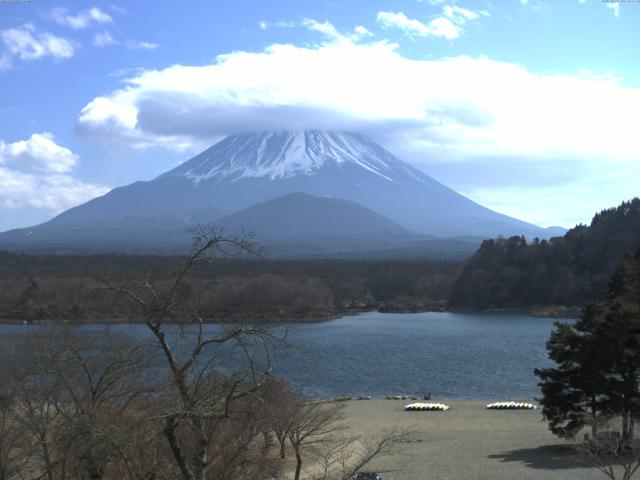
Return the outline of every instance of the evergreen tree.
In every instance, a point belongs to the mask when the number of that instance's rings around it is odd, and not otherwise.
[[[601,367],[601,357],[597,339],[593,337],[591,329],[595,324],[594,320],[602,315],[602,306],[594,303],[586,309],[582,318],[574,325],[558,322],[547,343],[548,357],[558,364],[557,368],[536,369],[534,373],[542,379],[539,384],[542,394],[540,401],[544,418],[548,421],[550,430],[555,434],[564,438],[573,438],[577,432],[587,425],[591,425],[595,433],[599,416],[609,410],[609,399],[606,394],[606,373]]]
[[[625,253],[612,276],[609,287],[610,291],[610,297],[627,302],[640,304],[640,250],[633,256],[629,253]]]
[[[640,418],[640,307],[636,294],[640,289],[640,275],[637,276],[640,253],[635,257],[625,256],[612,276],[610,298],[607,302],[587,304],[582,316],[575,324],[557,323],[547,344],[548,356],[557,363],[557,368],[536,369],[534,373],[540,377],[542,412],[552,432],[562,437],[572,437],[586,425],[591,424],[595,430],[599,419],[621,417],[621,438],[630,439],[633,435],[635,422]]]

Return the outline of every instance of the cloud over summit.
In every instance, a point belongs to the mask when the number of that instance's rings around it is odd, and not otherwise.
[[[634,113],[640,110],[640,90],[622,86],[615,79],[579,74],[572,76],[535,73],[517,64],[481,57],[459,56],[432,60],[407,58],[400,53],[396,44],[386,41],[368,41],[347,39],[325,24],[317,24],[335,39],[314,45],[273,44],[261,52],[238,51],[218,56],[214,64],[198,66],[176,65],[163,69],[145,71],[126,80],[123,88],[92,100],[80,112],[77,124],[79,132],[120,140],[136,147],[153,146],[183,148],[202,145],[222,135],[269,129],[300,129],[307,128],[397,132],[428,156],[430,152],[449,159],[494,155],[551,158],[559,155],[587,159],[603,157],[621,160],[640,159],[640,139],[633,133]]]

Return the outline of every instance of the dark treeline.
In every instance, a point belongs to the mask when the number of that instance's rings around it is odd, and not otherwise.
[[[640,246],[640,199],[636,198],[619,206],[597,213],[589,226],[580,225],[567,232],[564,237],[556,237],[549,240],[535,240],[529,243],[522,237],[501,238],[485,241],[477,252],[467,263],[452,290],[450,302],[453,307],[469,309],[524,308],[555,305],[574,306],[607,298],[609,279],[619,260],[627,253],[634,253]]]
[[[407,311],[443,307],[449,296],[450,288],[462,268],[459,262],[401,260],[272,260],[260,259],[215,259],[197,266],[183,288],[185,295],[190,295],[194,307],[209,320],[230,321],[238,319],[259,321],[326,318],[345,313],[376,309],[388,311]],[[53,320],[92,321],[98,319],[133,321],[131,305],[121,302],[113,304],[104,290],[106,286],[140,280],[141,274],[147,274],[160,286],[167,284],[184,261],[184,257],[109,255],[82,256],[22,255],[0,252],[0,317],[6,320]]]
[[[217,258],[197,266],[183,288],[195,308],[209,321],[262,321],[328,318],[346,313],[370,310],[399,312],[443,309],[449,307],[465,310],[508,309],[535,309],[555,306],[574,307],[606,298],[611,274],[624,253],[635,252],[640,246],[640,198],[595,214],[590,226],[578,225],[562,237],[530,241],[518,236],[485,241],[468,262],[417,260],[319,260],[277,260],[260,257],[227,259]],[[184,262],[184,257],[141,255],[25,255],[0,252],[0,320],[136,321],[127,303],[111,304],[103,288],[116,283],[135,281],[144,273],[160,286],[165,286]]]

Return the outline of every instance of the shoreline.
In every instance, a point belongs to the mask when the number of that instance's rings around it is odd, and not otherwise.
[[[437,396],[433,396],[429,399],[425,399],[421,396],[411,395],[386,395],[382,396],[368,395],[355,396],[350,395],[327,398],[315,398],[313,401],[325,403],[345,403],[345,404],[373,402],[384,402],[390,405],[403,405],[411,403],[442,403],[453,402],[451,403],[466,402],[481,403],[485,405],[491,403],[505,401],[525,402],[532,403],[538,406],[538,411],[540,411],[540,407],[535,396],[517,396],[508,397],[504,396],[468,398],[453,397],[449,398]],[[396,397],[405,397],[403,398],[394,398]]]
[[[356,308],[333,312],[311,312],[299,315],[287,314],[276,314],[270,317],[254,313],[229,313],[223,314],[217,319],[207,318],[205,324],[222,324],[247,323],[263,325],[276,325],[298,323],[317,323],[330,321],[349,316],[354,316],[365,313],[406,314],[432,313],[481,314],[504,314],[523,315],[540,318],[574,319],[580,316],[581,311],[579,307],[554,306],[525,308],[521,309],[482,309],[478,310],[464,309],[457,309],[439,305],[432,308],[394,308],[389,305],[384,304],[378,307]],[[113,318],[107,319],[68,319],[14,318],[0,316],[0,324],[11,325],[23,324],[36,325],[59,324],[140,324],[145,322],[126,319]],[[165,321],[166,324],[179,324],[180,322]]]

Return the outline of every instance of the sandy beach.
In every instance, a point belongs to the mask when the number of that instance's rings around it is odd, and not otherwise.
[[[352,432],[369,436],[378,435],[386,430],[397,429],[414,431],[413,440],[401,445],[402,454],[385,459],[381,464],[395,466],[404,465],[405,471],[384,474],[385,480],[519,480],[572,479],[587,480],[605,478],[596,469],[583,462],[573,454],[567,442],[552,435],[543,421],[539,410],[506,411],[486,410],[483,401],[444,401],[452,408],[445,412],[404,412],[403,407],[409,401],[389,400],[346,401],[346,420]]]

